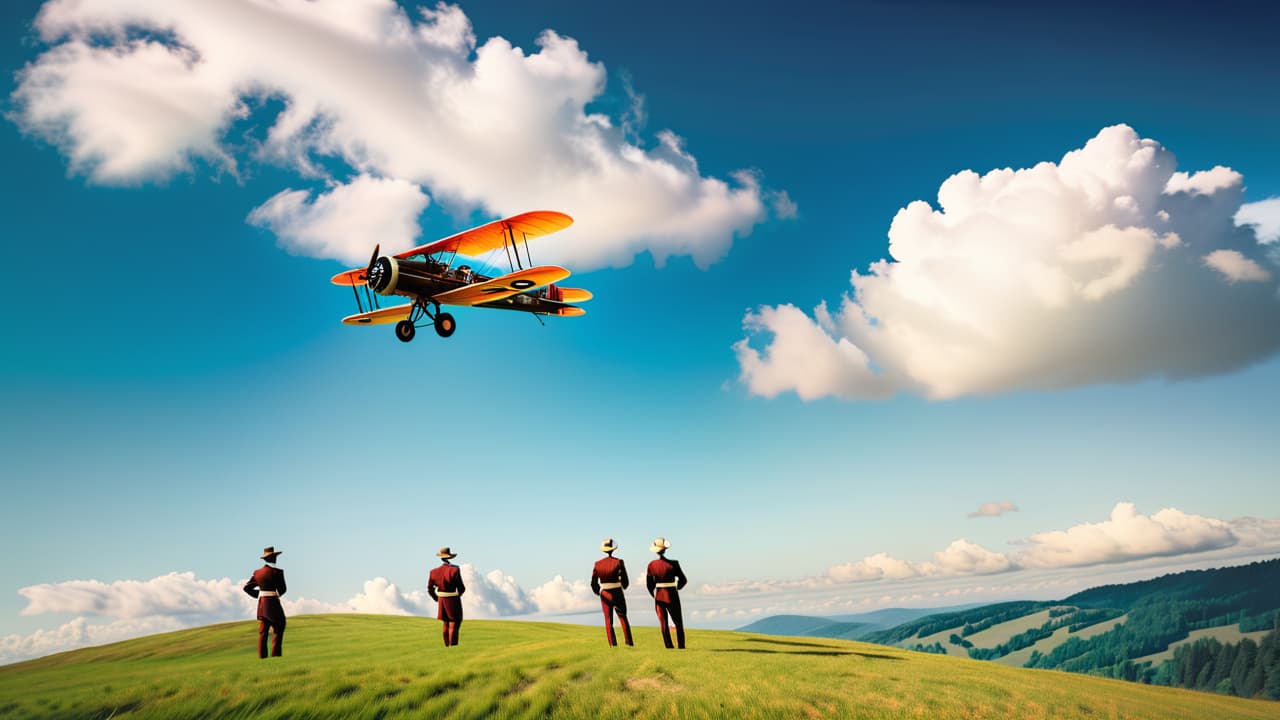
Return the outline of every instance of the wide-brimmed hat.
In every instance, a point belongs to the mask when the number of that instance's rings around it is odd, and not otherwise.
[[[650,552],[659,553],[671,547],[671,544],[663,537],[657,537],[650,546]]]
[[[602,552],[609,553],[615,551],[617,548],[613,538],[605,538],[601,543],[600,548]]]
[[[274,546],[268,546],[264,548],[261,559],[268,560],[272,560],[284,551],[275,550]]]
[[[447,546],[442,548],[439,551],[436,556],[445,559],[453,559],[457,555],[451,551],[450,547]]]

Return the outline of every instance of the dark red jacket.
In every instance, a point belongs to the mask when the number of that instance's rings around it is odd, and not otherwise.
[[[243,588],[248,595],[258,599],[257,619],[264,620],[279,624],[284,622],[285,617],[279,597],[285,593],[287,588],[283,570],[269,565],[265,565],[254,572]],[[259,591],[274,591],[278,596],[261,596]]]
[[[599,595],[601,591],[600,584],[607,583],[620,582],[623,590],[629,586],[629,580],[624,562],[610,555],[597,561],[594,565],[591,580],[591,588],[594,594]]]
[[[460,594],[466,591],[459,567],[451,564],[443,564],[429,571],[428,592],[432,599],[438,601],[437,591],[456,592]]]
[[[678,590],[684,588],[688,581],[681,568],[679,562],[660,557],[649,563],[647,570],[646,585],[650,594],[659,602],[678,602]],[[657,583],[669,583],[676,582],[677,586],[673,588],[664,587],[662,588],[656,587]]]

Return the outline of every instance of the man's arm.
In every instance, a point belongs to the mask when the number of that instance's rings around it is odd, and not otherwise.
[[[457,583],[459,596],[466,592],[466,588],[464,583],[462,577],[460,569],[457,575]]]
[[[600,582],[597,570],[593,567],[590,584],[591,589],[594,595],[600,595]]]
[[[620,568],[620,581],[624,590],[629,587],[629,579],[624,561],[619,560]]]
[[[646,586],[648,591],[651,596],[655,596],[656,579],[652,573],[646,571]]]
[[[252,575],[243,587],[245,593],[256,599],[258,596],[258,585],[255,577]]]
[[[678,581],[677,590],[681,590],[686,586],[688,579],[685,575],[678,561],[673,563],[675,567],[675,571],[678,576]]]
[[[278,583],[278,595],[284,595],[287,589],[284,572],[283,570],[277,569]]]

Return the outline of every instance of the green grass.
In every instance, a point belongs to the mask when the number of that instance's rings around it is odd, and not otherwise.
[[[519,718],[929,718],[1277,718],[1280,704],[1120,682],[1051,671],[1028,670],[854,642],[709,631],[691,631],[688,651],[666,651],[655,628],[636,628],[638,648],[608,648],[601,628],[541,623],[467,621],[459,648],[443,648],[437,621],[421,618],[323,614],[290,619],[283,659],[256,659],[256,623],[224,624],[85,649],[0,668],[0,718],[392,718],[396,717]]]

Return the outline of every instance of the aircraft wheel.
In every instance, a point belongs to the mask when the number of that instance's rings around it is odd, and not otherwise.
[[[448,313],[438,313],[434,319],[434,326],[438,335],[446,338],[452,335],[456,329],[456,322],[453,316]]]
[[[416,329],[413,323],[408,320],[402,320],[397,323],[395,327],[395,334],[397,338],[403,342],[409,342],[415,337]]]

